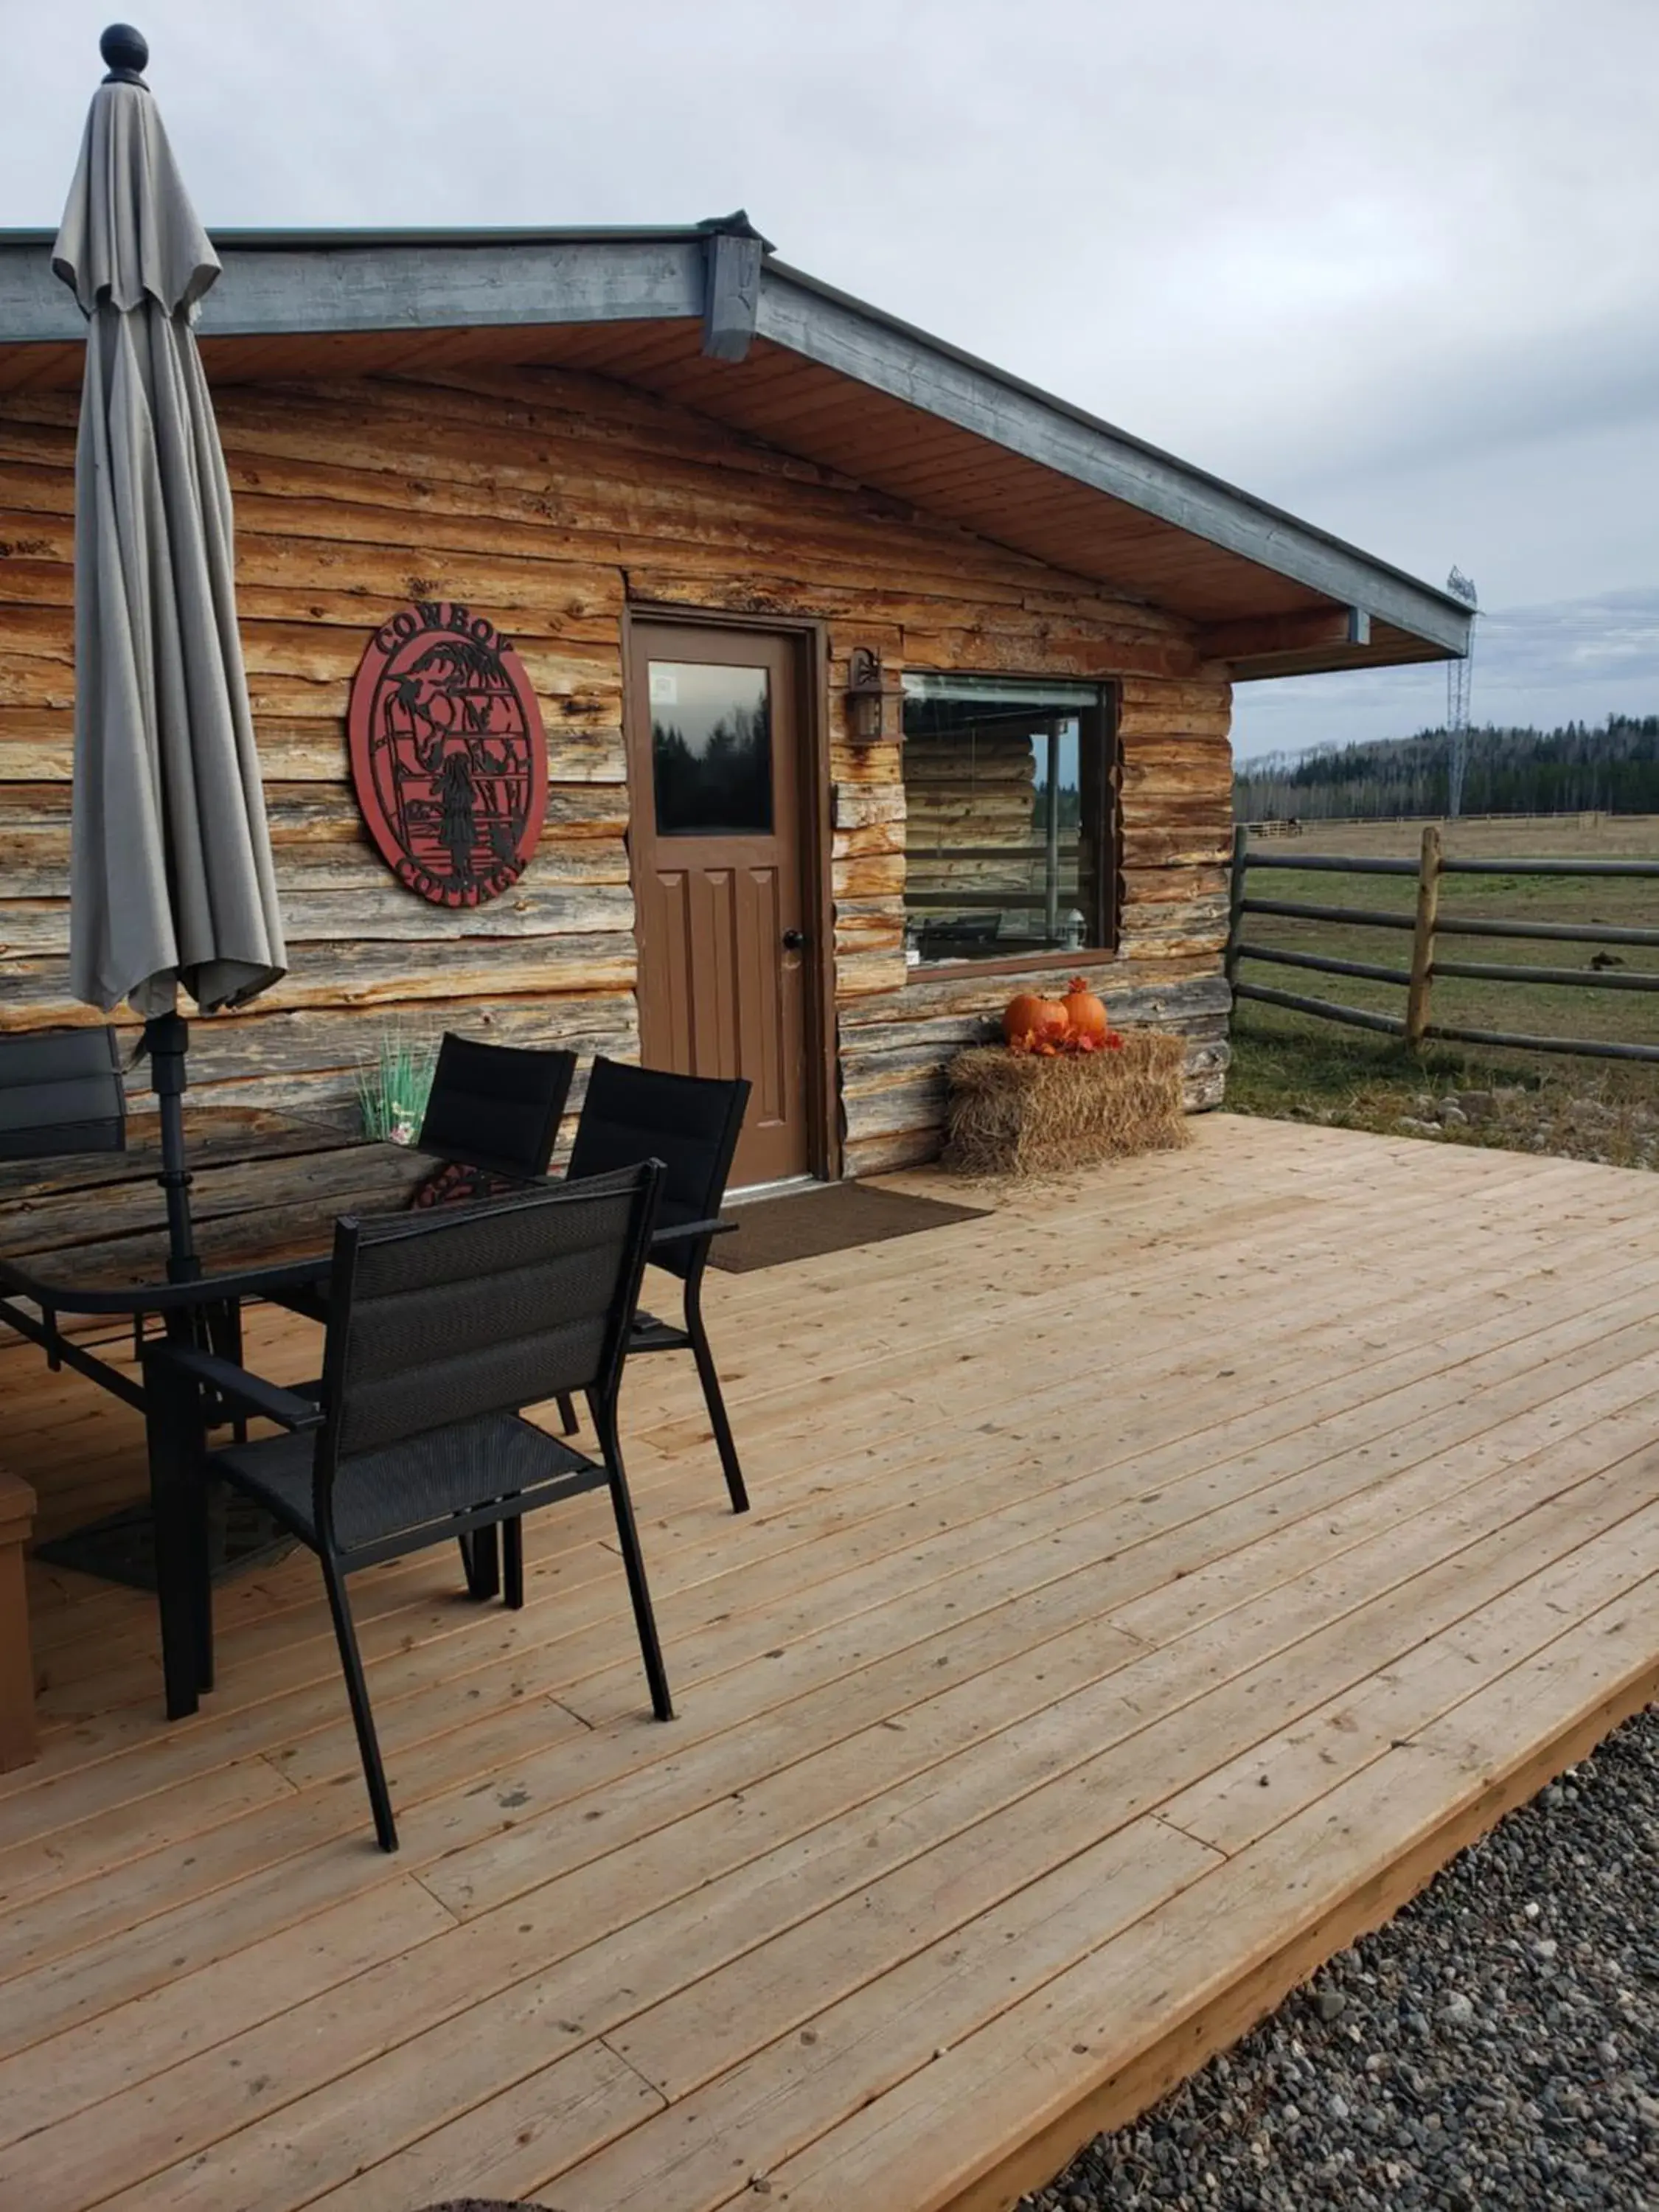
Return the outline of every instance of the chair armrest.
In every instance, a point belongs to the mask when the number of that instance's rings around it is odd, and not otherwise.
[[[164,1369],[188,1377],[214,1391],[225,1403],[240,1412],[270,1419],[289,1431],[319,1425],[325,1415],[318,1400],[276,1385],[222,1357],[187,1346],[163,1340],[152,1344],[144,1353],[147,1379],[152,1369]]]
[[[653,1248],[662,1244],[708,1238],[718,1234],[733,1232],[739,1225],[738,1222],[723,1217],[697,1221],[659,1225],[653,1231],[651,1241]]]

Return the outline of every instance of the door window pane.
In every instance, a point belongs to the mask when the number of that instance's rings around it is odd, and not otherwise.
[[[1112,799],[1106,720],[1097,693],[1073,685],[1053,687],[1045,698],[1036,684],[930,678],[927,693],[906,696],[902,769],[906,799],[906,945],[912,964],[963,959],[1013,959],[1054,951],[1109,949]]]
[[[656,829],[659,836],[769,835],[773,820],[769,672],[764,668],[653,660],[648,663]]]

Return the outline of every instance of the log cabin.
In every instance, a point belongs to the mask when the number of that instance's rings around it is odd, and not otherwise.
[[[744,216],[653,232],[222,234],[222,272],[198,324],[236,505],[239,608],[290,953],[286,980],[247,1009],[197,1026],[191,1080],[198,1100],[355,1115],[358,1071],[380,1036],[459,1030],[752,1078],[739,1182],[866,1175],[927,1159],[940,1142],[945,1062],[1020,988],[1085,971],[1121,1021],[1182,1032],[1191,1108],[1218,1103],[1226,1066],[1225,866],[1231,835],[1230,699],[1236,681],[1456,656],[1468,648],[1469,610],[1444,593],[783,263]],[[76,303],[51,272],[48,233],[0,237],[0,1026],[85,1022],[65,981],[73,697],[73,470],[83,343]],[[349,706],[364,649],[407,609],[410,623],[512,644],[545,732],[546,802],[527,857],[495,896],[418,894],[376,848],[354,784]],[[465,876],[476,793],[466,768],[422,799],[430,836]]]

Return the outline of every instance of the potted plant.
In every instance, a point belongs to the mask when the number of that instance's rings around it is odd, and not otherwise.
[[[382,1036],[374,1057],[365,1062],[357,1073],[357,1088],[365,1133],[371,1140],[413,1145],[422,1125],[435,1068],[436,1048],[428,1039],[412,1038],[396,1030]]]

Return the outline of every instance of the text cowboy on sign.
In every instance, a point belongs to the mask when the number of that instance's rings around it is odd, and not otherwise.
[[[498,896],[517,880],[537,847],[548,800],[545,738],[533,691],[520,659],[489,621],[458,603],[421,603],[397,611],[373,635],[354,679],[348,713],[352,776],[362,816],[381,855],[406,887],[442,907],[475,907]]]

